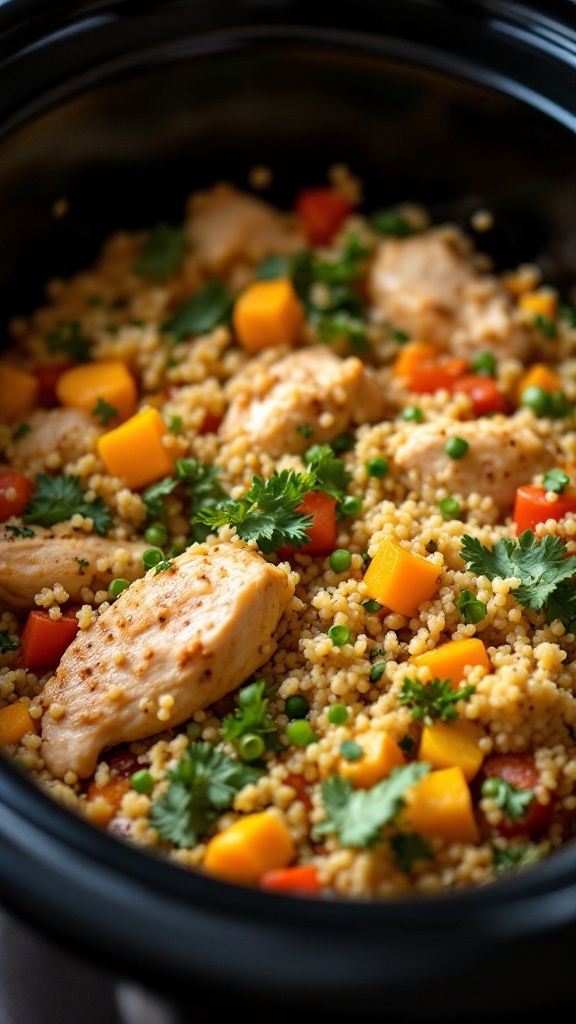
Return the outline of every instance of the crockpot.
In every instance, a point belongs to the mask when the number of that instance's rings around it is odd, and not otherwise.
[[[223,177],[245,186],[253,165],[273,168],[269,198],[288,207],[298,185],[324,182],[328,166],[342,162],[363,180],[366,206],[408,200],[426,203],[435,219],[450,217],[471,231],[471,212],[486,207],[495,213],[494,226],[481,239],[498,268],[537,260],[548,279],[573,301],[576,273],[576,5],[573,1],[524,3],[501,0],[356,0],[350,4],[281,0],[78,0],[3,0],[0,4],[0,277],[2,322],[39,304],[45,280],[89,264],[107,233],[118,227],[140,230],[160,217],[177,222],[188,193]],[[0,756],[0,1024],[170,1024],[212,1020],[216,1015],[249,1013],[275,1020],[367,1019],[393,1021],[507,1018],[514,1012],[568,1013],[576,995],[576,846],[569,845],[538,866],[480,889],[379,903],[347,902],[263,893],[200,877],[97,829],[48,798],[8,761]],[[67,215],[53,216],[63,198]]]

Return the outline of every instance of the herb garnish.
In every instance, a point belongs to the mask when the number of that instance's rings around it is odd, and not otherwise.
[[[30,432],[31,428],[29,424],[25,422],[23,422],[14,430],[11,436],[11,441],[16,441],[24,437]]]
[[[467,624],[477,624],[485,618],[487,614],[487,608],[486,604],[478,599],[472,592],[467,589],[462,589],[455,606],[461,611],[463,621]]]
[[[61,321],[55,330],[48,335],[46,339],[48,349],[53,352],[62,351],[66,353],[74,360],[78,362],[83,362],[88,360],[90,355],[90,342],[80,334],[80,323],[77,321]]]
[[[222,721],[222,736],[225,741],[235,743],[244,735],[257,735],[263,738],[266,748],[277,751],[284,750],[283,745],[280,741],[277,726],[267,710],[270,700],[269,685],[266,680],[260,680],[244,687],[238,691],[237,698],[238,705],[234,712],[225,715]]]
[[[19,642],[16,637],[10,635],[7,629],[0,632],[0,654],[4,654],[18,650]]]
[[[181,306],[176,311],[161,327],[162,332],[173,336],[176,342],[182,341],[193,335],[201,335],[209,332],[220,324],[224,324],[229,322],[234,303],[234,297],[223,282],[216,280],[209,282]]]
[[[457,689],[451,689],[451,680],[447,679],[442,681],[437,677],[425,684],[416,679],[405,677],[399,697],[399,703],[410,707],[412,717],[431,726],[436,719],[446,722],[455,720],[458,716],[455,704],[460,700],[466,700],[475,693],[475,686],[470,685]]]
[[[22,527],[15,525],[10,524],[6,524],[5,529],[10,531],[14,537],[25,538],[30,538],[35,536],[35,532],[27,526]]]
[[[112,524],[112,513],[100,496],[88,503],[84,498],[84,492],[79,476],[63,475],[52,477],[40,473],[36,478],[36,488],[33,497],[24,510],[22,517],[25,523],[31,523],[49,527],[57,523],[69,520],[73,515],[78,514],[92,519],[94,532],[102,536],[106,535]]]
[[[183,229],[174,227],[166,223],[159,223],[147,236],[138,262],[132,267],[132,271],[138,275],[151,277],[158,281],[163,282],[177,269],[181,262],[186,246],[186,238]]]
[[[92,416],[99,418],[103,425],[107,425],[113,419],[118,416],[119,411],[118,408],[113,406],[100,397],[99,397],[94,408],[91,411]]]
[[[511,822],[521,822],[526,816],[529,808],[534,798],[534,794],[532,790],[519,787],[498,776],[493,775],[485,779],[481,788],[481,797],[489,797],[504,813]]]

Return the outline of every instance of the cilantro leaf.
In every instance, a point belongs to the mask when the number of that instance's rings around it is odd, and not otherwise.
[[[131,270],[138,275],[151,277],[158,281],[163,282],[178,268],[184,254],[186,243],[185,233],[181,228],[177,228],[165,223],[159,223],[147,236],[139,259]]]
[[[483,781],[481,792],[483,797],[490,797],[498,808],[502,809],[504,813],[510,821],[515,823],[520,822],[526,817],[529,808],[534,798],[534,792],[530,789],[521,788],[496,775],[491,775]]]
[[[177,341],[181,341],[192,335],[199,335],[207,333],[214,329],[217,325],[227,323],[230,317],[234,303],[234,298],[224,283],[218,280],[214,280],[209,282],[181,306],[161,327],[161,331],[174,336]]]
[[[17,638],[9,634],[8,630],[2,630],[0,633],[0,654],[5,654],[17,650],[19,646],[19,642]]]
[[[315,481],[313,489],[322,491],[339,500],[345,495],[348,483],[353,475],[346,470],[344,461],[335,456],[333,448],[329,445],[313,445],[305,452],[304,461],[308,472],[314,475]]]
[[[381,234],[400,238],[404,238],[416,233],[416,228],[412,226],[406,218],[393,209],[386,209],[376,211],[369,216],[368,220],[373,229]]]
[[[188,510],[192,540],[203,542],[209,532],[209,528],[199,518],[200,511],[212,508],[220,501],[225,500],[228,496],[222,487],[218,479],[220,471],[219,467],[211,463],[203,464],[192,458],[182,458],[177,460],[175,469],[177,478],[183,486],[188,498]]]
[[[100,397],[99,397],[91,413],[95,417],[99,417],[104,425],[106,425],[113,419],[118,416],[119,411],[117,407],[115,407],[108,403]]]
[[[100,496],[90,503],[84,499],[84,493],[79,476],[63,475],[52,477],[40,473],[36,478],[36,487],[33,497],[24,510],[22,518],[25,523],[32,523],[49,527],[56,523],[69,520],[73,515],[78,514],[92,519],[94,532],[102,536],[106,535],[112,524],[112,513]]]
[[[443,681],[436,677],[425,685],[418,680],[405,677],[398,701],[411,709],[411,714],[414,719],[422,720],[429,725],[433,724],[434,720],[439,719],[446,722],[455,720],[458,716],[457,711],[454,705],[460,700],[467,700],[477,689],[471,685],[452,690],[450,678]]]
[[[392,823],[405,804],[404,793],[429,771],[429,765],[425,762],[414,762],[405,766],[395,767],[388,777],[367,790],[353,788],[351,781],[336,774],[322,783],[321,792],[327,817],[313,828],[313,838],[318,839],[327,834],[336,833],[342,845],[363,848],[373,847],[381,838],[383,827]]]
[[[228,742],[236,742],[242,735],[253,734],[263,738],[268,749],[279,750],[284,749],[279,740],[278,730],[274,721],[268,711],[269,699],[266,680],[261,680],[241,689],[238,694],[238,706],[233,713],[225,715],[222,721],[222,731],[223,739]]]
[[[47,345],[49,350],[54,352],[61,351],[66,352],[74,361],[81,362],[88,361],[90,354],[90,342],[81,335],[79,321],[61,321],[55,330],[48,335],[46,339]]]
[[[390,838],[390,845],[395,855],[397,866],[403,871],[408,874],[412,871],[414,865],[418,860],[431,858],[432,854],[431,846],[418,833],[399,833]]]
[[[504,875],[516,870],[521,870],[534,864],[541,860],[544,855],[542,850],[534,843],[529,842],[519,845],[509,846],[505,849],[493,848],[493,858],[496,875]]]
[[[142,498],[148,519],[153,520],[161,520],[165,517],[166,513],[164,498],[173,492],[178,485],[178,480],[172,477],[166,477],[150,485],[142,492]]]
[[[474,594],[467,589],[462,589],[455,606],[461,611],[463,621],[468,624],[477,624],[483,621],[487,614],[487,607],[485,603],[476,598]]]
[[[150,812],[150,822],[158,831],[161,838],[180,847],[193,846],[209,830],[221,813],[232,806],[235,796],[244,786],[257,781],[261,774],[260,770],[219,752],[211,744],[203,742],[189,745],[176,768],[168,772],[169,786],[167,792],[152,804]]]

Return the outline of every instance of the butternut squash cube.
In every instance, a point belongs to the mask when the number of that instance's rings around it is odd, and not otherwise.
[[[281,820],[274,814],[264,811],[250,814],[240,819],[209,840],[205,851],[204,868],[207,874],[230,883],[250,885],[256,884],[263,873],[270,869],[288,866],[294,857],[295,849],[291,834]]]
[[[36,376],[4,363],[0,365],[0,417],[9,422],[25,415],[33,409],[37,402],[39,394],[39,380]]]
[[[556,318],[558,310],[558,296],[554,291],[541,290],[526,292],[520,296],[518,304],[520,309],[526,312],[531,313],[535,316],[540,315],[552,320]]]
[[[405,758],[401,748],[387,732],[372,730],[361,735],[357,742],[364,752],[363,756],[352,762],[341,756],[339,760],[338,773],[352,782],[354,788],[361,788],[368,789],[381,780],[387,777],[394,768],[405,763]]]
[[[479,746],[479,741],[486,733],[479,723],[464,719],[459,719],[451,722],[436,721],[432,724],[424,724],[419,744],[418,759],[429,763],[436,769],[459,766],[468,782],[472,780],[479,770],[484,759],[484,755]]]
[[[425,839],[441,838],[448,842],[463,842],[478,843],[480,838],[469,787],[461,767],[455,766],[432,771],[406,792],[406,807],[402,814],[402,821]]]
[[[112,360],[83,364],[72,367],[61,374],[56,383],[56,394],[61,404],[68,407],[81,409],[90,414],[95,412],[99,399],[117,411],[117,415],[113,417],[115,421],[123,421],[134,414],[137,404],[138,392],[136,382],[125,363],[119,360]]]
[[[476,637],[448,641],[429,651],[411,658],[411,664],[417,668],[426,667],[430,670],[430,677],[442,680],[450,679],[452,689],[456,689],[465,677],[466,667],[480,665],[488,672],[491,667],[484,643]]]
[[[232,318],[233,326],[240,344],[250,355],[272,346],[294,345],[298,339],[304,323],[304,313],[302,305],[289,278],[279,278],[274,280],[254,282],[245,289],[235,302]]]
[[[22,702],[18,702],[6,706],[0,709],[0,744],[18,744],[26,734],[30,732],[36,734],[38,733],[38,727],[34,719],[32,719],[29,713],[28,706]]]
[[[368,596],[395,612],[411,617],[416,616],[420,604],[433,596],[437,589],[441,571],[439,567],[422,557],[412,554],[391,538],[384,538],[372,559],[364,576]]]
[[[531,387],[539,387],[544,391],[550,393],[560,393],[563,389],[562,382],[556,373],[544,364],[538,363],[534,363],[521,377],[516,390],[517,401],[521,402],[522,395],[524,391]]]
[[[173,472],[179,449],[175,446],[167,447],[163,442],[164,438],[171,438],[170,433],[157,409],[149,407],[133,416],[122,424],[101,436],[98,441],[98,454],[104,463],[109,474],[124,481],[127,487],[133,490],[138,490]]]

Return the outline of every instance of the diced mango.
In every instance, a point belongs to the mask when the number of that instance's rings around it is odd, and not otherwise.
[[[462,842],[479,843],[479,834],[469,787],[461,767],[455,766],[431,771],[405,793],[406,807],[402,813],[402,821],[425,839],[441,838],[448,842]]]
[[[552,291],[541,290],[526,292],[520,296],[518,302],[519,307],[522,311],[530,313],[536,316],[540,315],[552,320],[556,319],[558,310],[558,297],[556,293]]]
[[[256,884],[263,873],[269,869],[288,866],[294,857],[295,851],[294,843],[290,833],[281,820],[273,813],[263,811],[250,814],[240,819],[210,839],[206,848],[204,863],[204,868],[207,874],[231,883],[249,885]]]
[[[436,769],[459,766],[468,782],[472,780],[479,770],[485,757],[478,743],[485,735],[485,731],[479,723],[466,719],[459,719],[451,722],[437,721],[431,724],[424,724],[419,744],[418,759],[429,763]]]
[[[98,454],[104,463],[109,474],[122,480],[131,490],[138,490],[173,472],[179,449],[176,445],[166,446],[163,441],[173,438],[157,409],[150,407],[136,414],[119,426],[101,436],[98,441]]]
[[[530,387],[537,387],[548,393],[559,393],[563,391],[562,382],[556,373],[543,363],[535,363],[523,374],[518,383],[516,393],[518,402],[520,402],[523,392]]]
[[[417,668],[427,667],[430,671],[431,678],[437,678],[441,680],[450,679],[452,688],[456,688],[465,677],[466,667],[480,665],[488,672],[491,667],[484,643],[476,637],[452,640],[440,645],[434,649],[412,657],[409,662]]]
[[[138,391],[136,382],[125,363],[119,360],[112,360],[82,364],[72,367],[61,374],[56,383],[56,395],[62,405],[83,410],[98,417],[97,407],[99,399],[118,412],[110,417],[115,421],[123,421],[133,415],[137,405]]]
[[[22,702],[16,702],[0,709],[0,744],[18,744],[27,733],[38,734],[38,728],[35,720],[30,717],[28,706]]]
[[[441,572],[440,567],[419,556],[412,554],[391,538],[384,538],[372,559],[363,577],[368,596],[395,612],[411,617],[417,615],[419,606],[422,602],[430,599],[437,590]]]
[[[25,415],[33,409],[37,402],[39,394],[39,381],[36,375],[31,374],[4,363],[0,365],[0,419],[9,422]]]
[[[405,757],[398,743],[387,733],[383,731],[370,730],[358,737],[357,743],[363,750],[365,754],[356,760],[350,761],[342,756],[339,759],[338,772],[342,777],[350,780],[355,788],[370,788],[381,780],[387,777],[394,768],[405,763]]]
[[[233,312],[232,323],[240,344],[248,353],[255,354],[271,346],[294,345],[297,341],[304,323],[304,311],[301,303],[289,278],[280,278],[273,280],[257,281],[249,285],[236,300]]]

